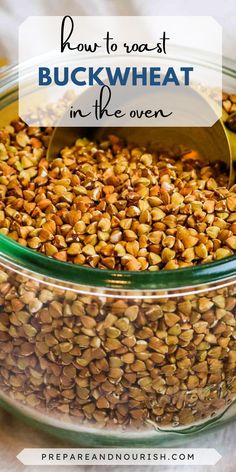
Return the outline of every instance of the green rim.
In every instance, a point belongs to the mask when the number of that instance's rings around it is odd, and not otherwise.
[[[87,286],[102,287],[114,289],[139,290],[159,290],[190,287],[230,279],[236,275],[236,256],[234,256],[211,263],[182,269],[151,272],[146,271],[136,272],[105,270],[80,266],[50,258],[21,245],[13,240],[3,235],[0,235],[0,254],[7,260],[17,266],[48,277],[55,279]]]

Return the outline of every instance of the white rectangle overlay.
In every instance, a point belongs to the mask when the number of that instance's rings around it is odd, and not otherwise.
[[[221,99],[222,77],[222,30],[219,24],[210,16],[195,17],[191,16],[168,17],[128,16],[94,16],[66,17],[53,16],[47,17],[29,17],[19,28],[19,110],[21,118],[29,125],[46,126],[71,126],[92,127],[103,126],[144,127],[153,126],[158,127],[211,126],[220,118],[221,112],[219,105]],[[213,108],[200,93],[196,94],[193,88],[197,84],[208,90],[218,90],[217,106]]]
[[[37,448],[25,448],[17,456],[18,460],[25,465],[57,466],[93,465],[99,466],[110,465],[132,466],[143,465],[215,465],[221,459],[221,455],[213,448],[204,448],[200,449],[190,448],[133,448],[58,448],[45,448],[41,449]]]

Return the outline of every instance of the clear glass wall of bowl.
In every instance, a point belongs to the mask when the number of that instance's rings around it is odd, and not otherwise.
[[[124,428],[128,431],[184,427],[206,420],[220,413],[236,396],[235,364],[236,360],[235,322],[235,284],[230,281],[230,285],[218,284],[185,291],[180,290],[155,293],[137,293],[136,297],[119,292],[111,294],[91,289],[86,291],[71,285],[54,286],[49,278],[46,282],[29,273],[21,273],[17,268],[7,267],[3,264],[0,273],[0,299],[1,305],[0,328],[0,389],[7,397],[52,418],[82,426],[94,428],[108,428],[116,432]]]

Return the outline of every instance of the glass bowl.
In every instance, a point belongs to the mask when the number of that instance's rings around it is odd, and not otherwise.
[[[40,428],[83,445],[149,446],[168,443],[222,424],[235,415],[233,403],[236,397],[236,319],[236,256],[191,268],[153,272],[132,272],[105,270],[77,266],[46,257],[0,234],[0,405]],[[0,107],[4,112],[5,122],[16,114],[17,96],[17,67],[10,67],[1,73]],[[236,64],[225,59],[223,70],[223,89],[229,92],[236,92]],[[202,67],[208,67],[208,61],[201,58]]]

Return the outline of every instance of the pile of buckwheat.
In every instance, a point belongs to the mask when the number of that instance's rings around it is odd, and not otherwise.
[[[236,185],[227,190],[227,173],[222,170],[220,163],[211,164],[201,159],[197,152],[181,149],[167,153],[159,153],[122,142],[117,136],[110,135],[107,140],[99,143],[80,137],[73,147],[63,149],[60,156],[49,164],[45,158],[46,150],[52,129],[29,128],[18,119],[0,131],[0,232],[28,247],[58,260],[103,269],[113,269],[130,271],[172,269],[206,263],[233,255],[236,249]]]
[[[10,398],[50,417],[58,417],[72,425],[73,418],[79,425],[88,424],[95,427],[139,429],[189,425],[220,413],[236,396],[236,327],[235,312],[236,302],[234,286],[223,289],[209,289],[206,293],[159,298],[148,298],[126,299],[84,294],[48,286],[44,283],[29,279],[27,275],[0,270],[0,300],[2,312],[0,318],[0,388]]]
[[[98,427],[129,429],[161,428],[191,425],[222,412],[236,397],[236,308],[235,285],[222,287],[204,286],[204,291],[189,294],[183,291],[175,294],[163,293],[156,299],[152,293],[135,298],[93,293],[85,294],[73,287],[69,290],[49,285],[44,281],[2,266],[0,272],[0,388],[8,397],[41,413],[67,421]],[[0,232],[23,245],[61,261],[103,269],[134,270],[150,270],[173,269],[214,261],[234,254],[236,250],[236,185],[227,190],[227,174],[220,163],[211,164],[202,160],[194,150],[186,150],[181,146],[173,152],[159,153],[122,142],[117,136],[111,136],[99,143],[79,138],[73,147],[63,149],[60,156],[49,164],[45,157],[52,129],[29,128],[19,119],[0,130]],[[223,108],[231,114],[228,124],[234,130],[236,95],[223,95]]]

